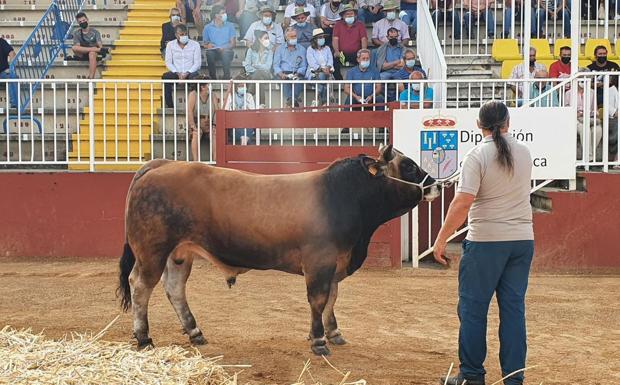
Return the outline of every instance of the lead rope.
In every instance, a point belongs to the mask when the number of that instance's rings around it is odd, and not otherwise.
[[[460,176],[460,172],[457,172],[450,177],[442,181],[437,181],[427,186],[423,185],[426,180],[431,176],[427,173],[423,180],[419,183],[411,182],[397,178],[387,175],[388,178],[404,183],[418,187],[423,193],[424,190],[438,185],[444,187],[450,187],[457,181],[459,176]]]

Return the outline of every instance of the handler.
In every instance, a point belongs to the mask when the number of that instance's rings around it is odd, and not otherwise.
[[[460,373],[447,379],[447,385],[485,385],[485,370],[483,365],[486,355],[487,314],[492,295],[496,293],[499,309],[500,323],[499,330],[500,348],[499,357],[503,376],[524,368],[527,350],[525,316],[525,296],[534,248],[531,205],[529,200],[532,163],[530,152],[526,146],[516,141],[509,133],[509,112],[504,103],[490,100],[480,108],[477,124],[485,138],[464,157],[460,182],[456,195],[449,208],[447,216],[434,245],[434,258],[443,265],[449,264],[445,252],[448,237],[458,229],[469,213],[469,232],[463,243],[463,251],[459,269],[459,292],[458,315],[460,320],[459,339]],[[522,385],[524,377],[522,371],[504,380],[504,385]]]

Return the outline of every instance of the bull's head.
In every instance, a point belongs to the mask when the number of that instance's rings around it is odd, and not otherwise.
[[[372,164],[367,165],[370,173],[377,174],[383,174],[391,179],[399,181],[409,182],[410,188],[421,188],[423,199],[430,202],[440,195],[439,189],[435,180],[422,169],[411,159],[396,149],[390,144],[386,146],[382,146],[379,150],[379,158]]]

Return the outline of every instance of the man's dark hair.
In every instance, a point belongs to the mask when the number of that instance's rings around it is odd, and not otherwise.
[[[603,45],[598,45],[594,50],[594,55],[596,55],[599,49],[605,49],[603,50],[607,51],[607,47]]]
[[[87,18],[87,15],[83,12],[78,12],[75,17],[76,21],[77,20],[83,17]]]
[[[509,112],[507,106],[503,103],[499,101],[489,101],[482,105],[479,111],[479,120],[481,127],[492,132],[492,137],[497,149],[497,159],[502,167],[511,173],[512,173],[514,168],[514,160],[509,146],[505,138],[501,134],[501,130],[509,119]]]
[[[176,26],[175,27],[175,33],[180,32],[188,33],[188,29],[186,25],[181,23]]]
[[[399,30],[397,28],[391,27],[387,30],[387,35],[385,36],[389,36],[390,32],[391,33],[397,32],[395,33],[399,34]]]
[[[571,47],[567,46],[563,46],[560,48],[560,52],[565,51],[563,50],[567,50],[571,51]]]
[[[212,22],[214,20],[216,15],[218,15],[222,10],[226,10],[225,9],[223,6],[219,5],[214,5],[211,9],[211,15],[210,13],[211,19]]]

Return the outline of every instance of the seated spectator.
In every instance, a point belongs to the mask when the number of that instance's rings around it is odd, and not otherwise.
[[[206,53],[209,75],[211,79],[217,79],[216,62],[222,61],[224,79],[231,79],[230,67],[234,56],[234,48],[236,44],[236,33],[235,26],[231,23],[227,21],[227,15],[225,10],[222,6],[216,5],[211,8],[211,22],[205,26],[203,33],[203,46],[206,50]]]
[[[314,29],[313,24],[307,21],[309,14],[303,7],[296,7],[292,17],[296,22],[292,27],[296,30],[297,34],[297,40],[304,48],[308,48],[311,42],[313,29]]]
[[[272,79],[271,69],[273,64],[273,55],[274,55],[269,37],[267,32],[257,30],[255,33],[255,37],[254,42],[250,48],[248,48],[243,65],[248,79],[255,80],[267,80]]]
[[[189,87],[190,91],[188,97],[188,112],[189,128],[191,135],[191,142],[192,160],[197,161],[201,160],[198,153],[201,135],[207,135],[211,132],[214,139],[215,130],[211,131],[212,126],[215,129],[215,113],[220,105],[219,99],[211,93],[211,85],[204,80],[209,79],[205,76],[199,76],[195,79],[203,81],[199,83],[192,83]]]
[[[523,0],[508,0],[504,0],[503,27],[503,38],[514,38],[511,36],[512,28],[512,19],[513,15],[512,2],[514,1],[514,7],[516,11],[515,16],[515,23],[518,22],[522,25],[524,25],[523,4]],[[525,0],[529,5],[531,9],[531,18],[532,31],[534,31],[536,20],[536,10],[535,6],[538,0]],[[517,36],[513,36],[516,38]]]
[[[607,56],[608,52],[606,47],[601,45],[595,48],[594,53],[596,60],[591,64],[587,66],[588,70],[594,72],[609,72],[620,71],[620,67],[617,63],[608,61]],[[603,102],[603,76],[598,76],[595,83],[596,91],[596,100],[597,106],[602,106]]]
[[[384,99],[382,93],[382,86],[380,82],[373,83],[347,83],[344,87],[344,92],[348,95],[345,104],[350,105],[354,105],[374,103],[383,103]],[[367,49],[360,49],[357,54],[357,59],[358,65],[347,72],[346,81],[365,80],[380,80],[379,72],[374,68],[370,68],[370,51]],[[351,110],[362,110],[360,106],[348,109]]]
[[[202,0],[176,0],[176,8],[180,9],[181,18],[181,22],[186,25],[189,23],[194,23],[198,31],[203,31],[204,27],[204,18],[201,10],[202,4]]]
[[[76,59],[89,62],[89,79],[94,79],[96,75],[96,71],[98,56],[99,53],[103,58],[107,55],[108,49],[103,47],[100,33],[96,29],[89,27],[88,19],[85,13],[80,12],[75,16],[79,26],[80,27],[73,32],[73,44],[72,49],[76,58]]]
[[[260,9],[265,8],[276,9],[279,4],[279,0],[238,0],[238,7],[239,9],[236,14],[237,19],[239,23],[240,35],[238,36],[245,36],[251,24],[260,19],[258,14]]]
[[[368,48],[368,39],[365,25],[356,19],[357,10],[349,4],[341,6],[340,12],[341,20],[336,23],[333,30],[332,44],[333,44],[335,70],[334,75],[337,80],[342,80],[342,76],[340,72],[340,66],[348,62],[351,65],[357,65],[357,59],[359,55],[359,50]]]
[[[228,111],[239,110],[249,110],[256,109],[256,105],[252,94],[248,90],[247,84],[243,83],[233,83],[232,80],[225,96],[224,109]],[[256,144],[256,130],[253,128],[235,128],[229,130],[227,135],[229,144],[239,144],[241,145]]]
[[[438,28],[440,24],[444,23],[445,24],[452,23],[452,31],[448,30],[446,31],[446,35],[452,35],[453,38],[459,40],[461,37],[461,16],[458,8],[454,9],[454,0],[430,0],[429,5],[431,10],[431,14],[435,27]],[[505,0],[510,1],[512,0]]]
[[[340,0],[331,0],[322,5],[320,13],[320,26],[324,31],[326,35],[326,41],[325,45],[332,48],[332,43],[333,27],[341,18],[339,13],[341,2]]]
[[[464,34],[466,39],[470,38],[475,39],[476,37],[476,23],[483,19],[486,24],[486,30],[488,39],[493,39],[495,35],[495,21],[493,11],[493,7],[495,0],[463,0],[462,6],[465,11],[463,19],[464,25]]]
[[[326,41],[326,34],[322,29],[318,28],[313,31],[313,35],[311,45],[307,50],[306,54],[308,67],[306,74],[306,78],[309,80],[333,80],[333,75],[334,69],[332,52],[330,48],[325,45]],[[328,93],[327,86],[324,82],[317,85],[317,90],[319,98],[319,104],[324,105],[328,103]]]
[[[610,76],[608,95],[609,95],[607,113],[609,118],[608,123],[608,160],[612,162],[618,162],[618,109],[620,105],[620,96],[618,88],[618,76]],[[599,110],[601,114],[605,114],[605,109]],[[614,169],[620,169],[620,165],[613,166]]]
[[[274,56],[273,67],[274,73],[277,79],[284,80],[294,80],[303,79],[306,72],[307,65],[306,58],[306,49],[297,42],[297,33],[295,28],[289,27],[286,32],[286,44],[279,47],[276,51]],[[300,105],[300,95],[304,88],[303,84],[282,83],[282,88],[286,105],[290,107]]]
[[[570,77],[571,73],[571,48],[567,46],[560,47],[560,59],[554,62],[550,65],[549,72],[549,78],[558,78],[560,79]]]
[[[410,48],[404,49],[403,58],[404,66],[396,73],[395,78],[403,80],[409,79],[411,75],[414,71],[421,72],[426,79],[426,72],[418,64],[416,58],[416,54],[414,50]],[[401,83],[398,86],[398,92],[402,92],[405,88],[405,84]]]
[[[175,28],[181,21],[180,12],[178,8],[172,8],[170,11],[170,21],[166,22],[162,24],[162,37],[160,41],[160,51],[163,57],[164,56],[167,43],[171,41],[176,39],[175,32]]]
[[[545,66],[543,64],[536,62],[536,49],[530,46],[529,59],[530,59],[529,66],[527,70],[529,73],[529,78],[534,77],[535,73],[539,71],[546,70]],[[514,84],[508,84],[508,87],[512,89],[516,93],[517,105],[520,106],[522,102],[524,89],[523,86],[523,82],[517,82]],[[520,63],[514,67],[511,74],[511,79],[524,79],[525,77],[526,70],[524,67],[523,63]]]
[[[407,24],[410,30],[409,34],[411,38],[416,39],[417,19],[417,0],[400,0],[400,9],[405,13],[401,18],[404,23]]]
[[[201,58],[200,45],[195,41],[189,39],[187,27],[183,24],[180,24],[175,27],[176,33],[176,39],[168,43],[166,47],[165,61],[168,72],[163,74],[162,79],[177,79],[184,80],[196,78],[201,67]],[[173,89],[174,83],[165,83],[164,87],[165,101],[167,108],[174,108]]]
[[[371,23],[375,23],[383,18],[383,14],[382,9],[383,9],[382,0],[359,0],[358,4],[359,16],[358,16],[360,21],[365,24]]]
[[[249,47],[255,43],[255,31],[265,31],[271,43],[272,51],[285,41],[282,28],[279,24],[275,23],[276,12],[271,7],[262,7],[259,13],[261,19],[251,24],[244,37]]]
[[[540,100],[536,100],[532,105],[538,107],[555,107],[559,106],[558,94],[556,91],[550,92],[552,85],[545,81],[541,80],[539,81],[531,82],[530,93],[530,99],[536,99],[545,94]],[[550,74],[545,70],[540,70],[535,73],[534,78],[537,79],[548,79]]]
[[[381,45],[375,52],[375,62],[376,68],[380,73],[381,80],[390,80],[399,79],[398,72],[404,67],[404,62],[402,59],[405,48],[399,44],[399,31],[395,28],[390,28],[387,32],[387,42]],[[386,93],[387,101],[392,101],[396,99],[396,84],[388,84],[387,86]]]
[[[555,22],[557,20],[562,20],[564,37],[569,39],[571,31],[570,20],[570,11],[566,4],[566,0],[538,0],[538,9],[536,12],[536,19],[532,18],[532,36],[540,38],[547,38],[546,35],[545,26],[548,16]]]
[[[588,109],[589,111],[589,124],[586,133],[590,139],[590,143],[595,143],[598,145],[602,137],[602,131],[600,128],[600,120],[597,120],[596,115],[596,100],[594,92],[588,92],[589,96],[588,101],[586,101],[586,91],[584,87],[585,82],[581,80],[577,82],[578,88],[576,104],[577,112],[577,159],[583,160],[582,135],[584,132],[584,117]],[[564,97],[565,106],[572,106],[573,102],[571,100],[572,90],[566,90]],[[589,162],[593,160],[592,152],[590,152]],[[579,72],[586,71],[588,69],[580,69]],[[595,127],[599,127],[599,129],[594,130]]]
[[[13,48],[4,38],[0,37],[0,79],[10,79],[10,71],[9,69],[11,61],[15,58],[16,54]],[[7,87],[4,84],[8,84],[8,88],[9,104],[12,107],[17,107],[18,103],[17,98],[17,90],[18,88],[17,83],[11,82],[12,83],[0,83],[0,90],[5,92]]]
[[[406,24],[398,18],[398,6],[395,0],[386,0],[383,9],[385,17],[374,23],[372,30],[372,41],[374,45],[378,47],[388,42],[388,30],[392,28],[396,29],[399,33],[398,42],[406,45],[409,40],[409,33],[407,24]]]
[[[286,7],[284,15],[283,28],[286,28],[295,24],[297,22],[292,18],[294,11],[295,13],[295,8],[300,7],[304,8],[305,11],[309,13],[310,21],[314,24],[316,20],[317,16],[317,12],[314,5],[308,3],[307,0],[295,0]]]
[[[426,83],[408,83],[408,87],[401,92],[399,96],[399,100],[402,106],[407,108],[416,109],[420,108],[421,94],[421,88],[424,88],[422,100],[423,108],[426,109],[432,108],[433,104],[433,89]],[[424,80],[425,78],[424,73],[417,71],[413,71],[408,79],[413,80]]]

